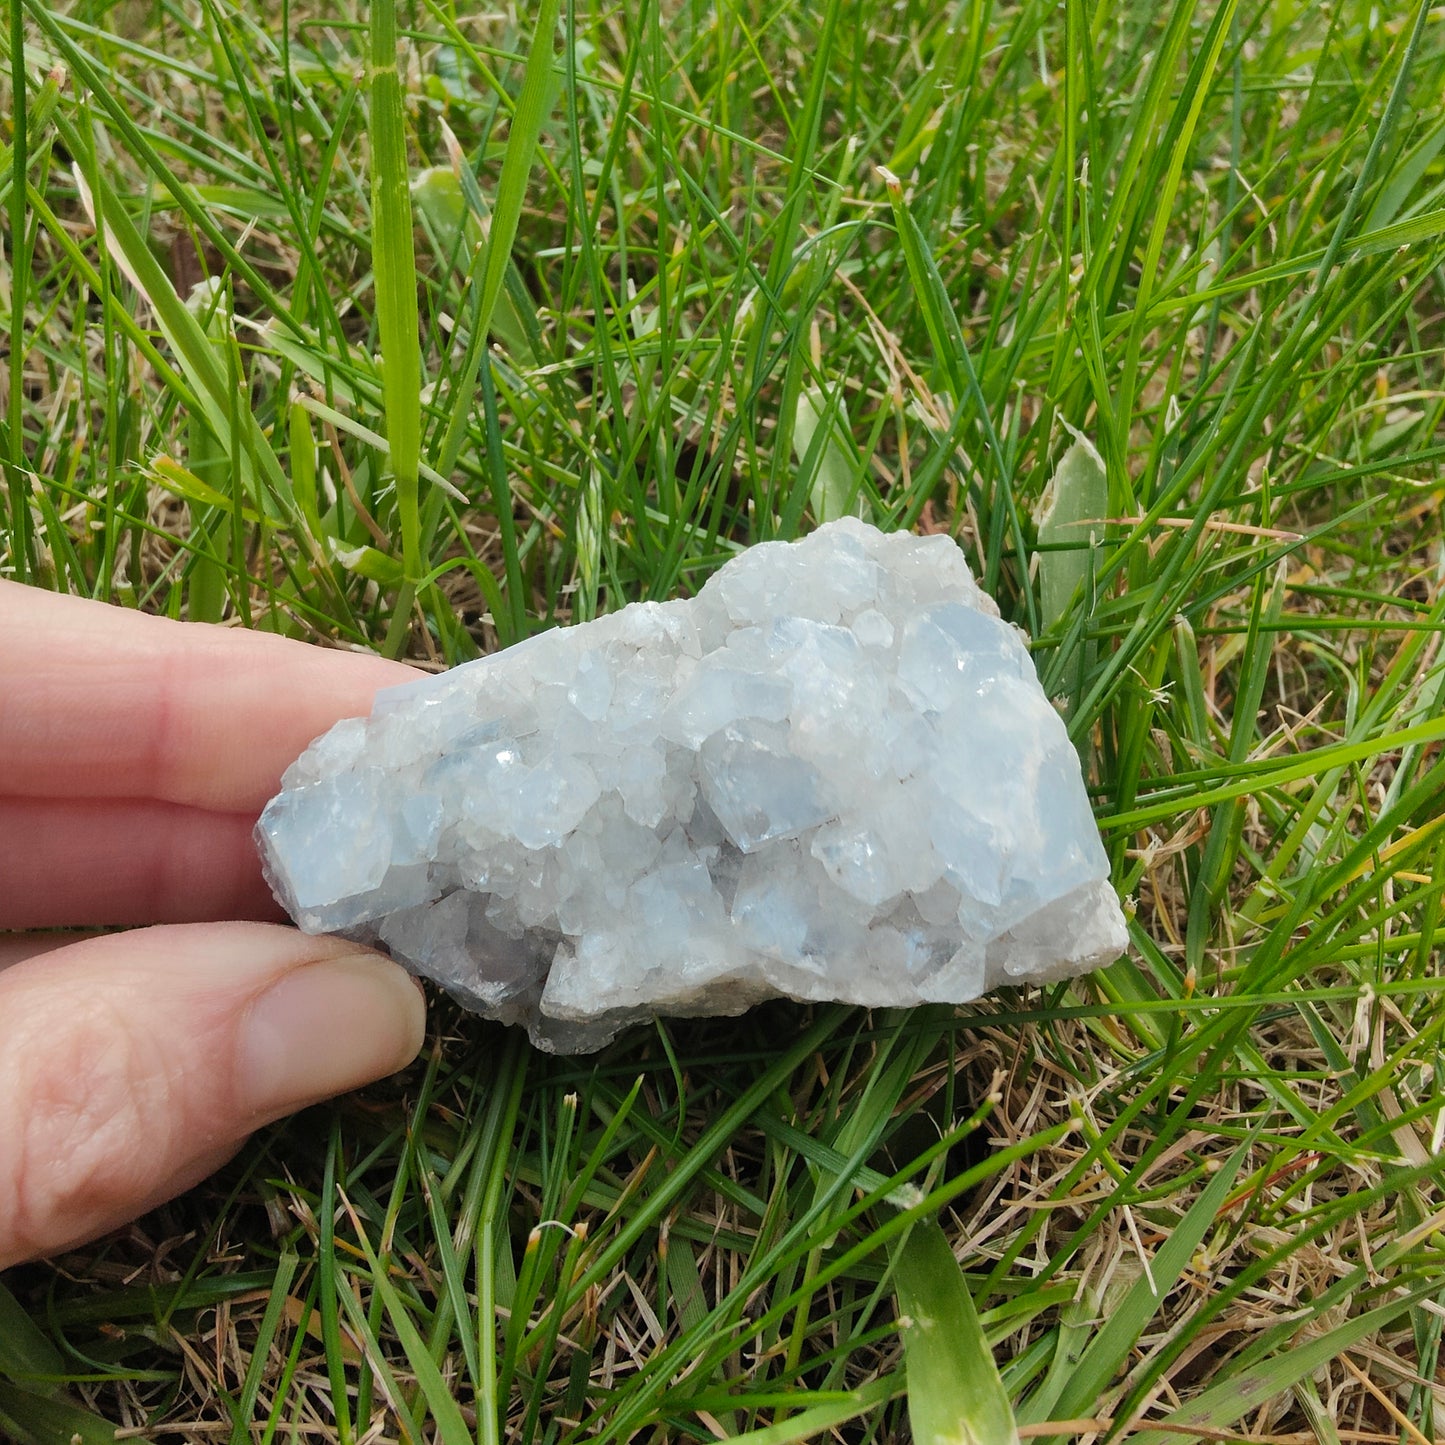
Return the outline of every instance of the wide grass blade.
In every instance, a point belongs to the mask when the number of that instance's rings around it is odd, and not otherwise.
[[[5,1286],[0,1281],[0,1434],[24,1445],[107,1445],[115,1439],[115,1428],[65,1395],[60,1387],[66,1368],[62,1357]]]
[[[939,1223],[928,1219],[915,1225],[894,1251],[891,1270],[897,1295],[907,1377],[910,1426],[916,1445],[1017,1445],[1019,1438],[1009,1400],[961,1270]]]
[[[1067,617],[1076,597],[1082,599],[1073,623],[1062,639],[1061,655],[1050,672],[1054,695],[1062,693],[1072,708],[1081,696],[1084,676],[1089,668],[1093,646],[1085,634],[1093,615],[1092,579],[1096,573],[1109,501],[1107,473],[1103,459],[1088,438],[1079,433],[1064,453],[1039,503],[1037,521],[1041,626],[1047,634]]]
[[[794,422],[793,445],[799,468],[798,485],[805,489],[814,518],[820,524],[846,516],[866,516],[867,506],[860,492],[861,463],[848,435],[846,403],[841,393],[829,398],[817,387],[806,388],[799,395]]]
[[[372,256],[381,349],[386,432],[395,486],[405,583],[398,594],[388,649],[394,656],[404,643],[406,616],[425,567],[422,555],[418,491],[421,444],[421,358],[410,178],[399,70],[394,0],[375,0],[370,9]]]
[[[0,1281],[0,1375],[29,1386],[40,1379],[58,1377],[63,1369],[63,1362],[59,1353],[6,1287]]]
[[[19,1445],[115,1445],[118,1429],[90,1412],[62,1397],[32,1394],[0,1380],[0,1436]]]

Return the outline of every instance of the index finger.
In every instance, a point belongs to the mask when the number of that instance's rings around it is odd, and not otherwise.
[[[0,581],[0,796],[60,798],[142,798],[219,812],[256,813],[277,789],[282,771],[310,742],[342,717],[366,714],[377,690],[416,678],[414,669],[369,655],[315,647],[271,634],[156,618],[95,602]]]

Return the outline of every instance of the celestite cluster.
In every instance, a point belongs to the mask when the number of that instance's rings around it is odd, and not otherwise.
[[[1072,744],[1039,683],[1023,639],[974,583],[959,550],[948,538],[887,535],[851,519],[822,527],[800,542],[756,545],[724,565],[693,600],[636,604],[589,624],[547,632],[494,656],[379,695],[370,718],[342,721],[291,766],[256,830],[269,882],[301,928],[376,943],[486,1016],[525,1025],[539,1047],[566,1052],[599,1048],[628,1023],[656,1015],[734,1014],[771,995],[887,1006],[966,1001],[1001,983],[1053,980],[1109,962],[1125,947],[1125,929]]]

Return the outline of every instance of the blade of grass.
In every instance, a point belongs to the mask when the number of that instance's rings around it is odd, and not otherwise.
[[[372,244],[386,429],[400,527],[403,574],[384,648],[387,656],[399,656],[406,643],[413,598],[426,566],[421,553],[418,470],[421,450],[421,358],[410,178],[398,60],[395,0],[374,0],[369,12]]]
[[[1108,482],[1103,458],[1083,434],[1075,433],[1075,440],[1065,452],[1039,502],[1037,518],[1040,606],[1040,625],[1046,634],[1068,615],[1076,597],[1083,599],[1050,673],[1053,691],[1067,698],[1069,712],[1076,707],[1082,693],[1084,676],[1092,667],[1093,644],[1084,636],[1095,611],[1091,589],[1108,509]]]
[[[43,1380],[57,1378],[63,1373],[63,1362],[59,1354],[5,1285],[0,1280],[0,1375],[31,1388]]]
[[[798,486],[805,489],[814,519],[820,524],[846,516],[862,517],[867,509],[859,488],[861,464],[849,437],[846,403],[841,390],[830,397],[814,386],[799,393],[794,424],[793,447],[799,469]]]
[[[87,156],[92,164],[84,170],[78,163],[74,169],[75,182],[97,225],[103,225],[106,242],[113,258],[152,308],[160,330],[179,359],[212,430],[230,456],[240,458],[253,501],[262,511],[287,513],[291,491],[268,438],[262,434],[250,409],[243,408],[234,416],[243,435],[234,435],[230,388],[212,342],[178,294],[127,213],[79,131],[58,111],[56,122],[72,154]]]
[[[892,1270],[897,1295],[908,1387],[909,1421],[917,1445],[1017,1445],[1019,1438],[1009,1400],[961,1270],[944,1233],[936,1221],[924,1220],[915,1225],[893,1251]]]
[[[1249,758],[1258,740],[1257,720],[1266,683],[1269,679],[1273,638],[1284,603],[1286,565],[1282,562],[1268,588],[1262,575],[1256,585],[1249,632],[1244,639],[1228,755],[1229,763],[1237,768]],[[1197,974],[1202,972],[1205,941],[1211,931],[1212,915],[1224,896],[1229,876],[1236,864],[1242,820],[1238,798],[1224,801],[1214,812],[1198,878],[1191,899],[1186,938],[1186,968]]]
[[[118,1434],[117,1428],[63,1397],[31,1394],[0,1379],[0,1425],[9,1424],[8,1437],[18,1445],[114,1445]]]
[[[898,1375],[882,1377],[862,1386],[844,1399],[808,1406],[781,1423],[739,1433],[729,1438],[737,1445],[799,1445],[833,1434],[839,1426],[874,1412],[903,1392],[904,1384]],[[808,1397],[802,1394],[801,1399],[805,1403]]]
[[[1253,1142],[1252,1138],[1239,1146],[1198,1196],[1113,1311],[1081,1353],[1077,1363],[1052,1405],[1051,1414],[1060,1419],[1076,1418],[1093,1410],[1209,1230],[1214,1224]],[[1019,1413],[1020,1423],[1040,1423],[1027,1405]],[[1062,1442],[1063,1436],[1044,1437]]]
[[[957,314],[927,240],[907,204],[898,178],[885,171],[883,177],[909,276],[938,361],[949,380],[956,407],[972,404],[993,474],[991,485],[984,491],[982,476],[977,481],[989,520],[981,544],[984,553],[981,583],[992,594],[999,590],[1004,544],[1009,541],[1019,559],[1026,555],[1012,475]],[[1033,589],[1023,592],[1028,631],[1037,637],[1040,629]]]
[[[439,443],[433,449],[436,471],[450,476],[465,440],[479,368],[485,364],[485,350],[495,306],[504,286],[538,141],[556,95],[552,83],[556,29],[561,0],[538,0],[533,38],[527,54],[521,90],[513,113],[485,246],[475,254],[481,263],[480,277],[472,285],[471,336],[468,351],[447,400],[447,423]]]
[[[342,1267],[336,1249],[335,1220],[341,1206],[337,1178],[341,1141],[339,1127],[333,1122],[327,1147],[318,1205],[318,1245],[319,1313],[332,1403],[331,1408],[336,1427],[339,1445],[352,1445],[356,1437],[346,1380],[346,1357],[343,1349],[338,1296],[338,1275]]]
[[[18,580],[29,581],[35,570],[30,507],[30,475],[24,443],[24,360],[27,353],[26,325],[27,289],[30,272],[26,176],[30,158],[28,129],[29,79],[26,73],[24,9],[19,0],[9,0],[9,54],[11,74],[12,117],[11,170],[8,201],[10,269],[10,309],[5,464],[8,498],[8,529],[14,538],[10,551]]]
[[[1129,1437],[1153,1445],[1164,1445],[1193,1430],[1203,1433],[1222,1432],[1363,1341],[1372,1338],[1437,1290],[1438,1285],[1427,1283],[1318,1335],[1296,1330],[1288,1347],[1268,1357],[1225,1372],[1226,1377],[1162,1419],[1159,1428],[1143,1428]]]
[[[231,1439],[233,1445],[250,1445],[257,1407],[265,1372],[269,1365],[271,1352],[299,1265],[299,1257],[294,1251],[288,1250],[282,1253],[271,1288],[270,1296],[252,1350],[250,1363],[236,1404]]]

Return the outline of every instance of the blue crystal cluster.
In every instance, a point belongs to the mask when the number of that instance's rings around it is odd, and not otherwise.
[[[374,943],[486,1015],[526,1026],[540,1047],[569,1051],[599,1047],[627,1023],[657,1014],[732,1014],[773,995],[884,1006],[966,1001],[1001,983],[1052,980],[1109,962],[1125,947],[1125,929],[1071,741],[1040,686],[1022,634],[999,618],[949,538],[887,534],[846,519],[791,544],[762,543],[731,559],[692,600],[636,604],[590,624],[551,631],[485,659],[380,695],[370,718],[342,721],[293,764],[257,827],[263,861],[276,894],[301,927]]]

